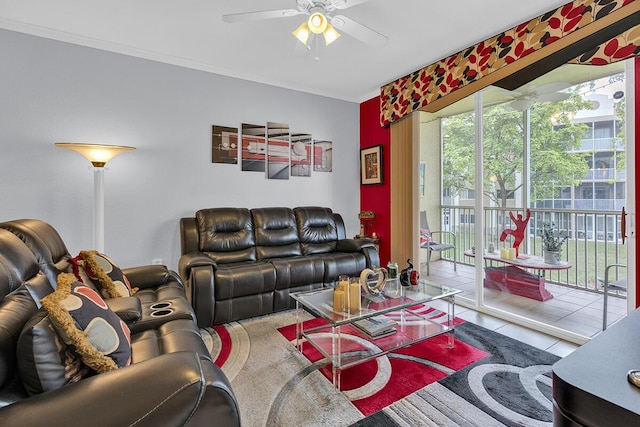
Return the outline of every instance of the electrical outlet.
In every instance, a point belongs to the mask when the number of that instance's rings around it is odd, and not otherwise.
[[[158,258],[157,259],[153,259],[151,262],[152,265],[161,265],[163,264],[162,259]]]

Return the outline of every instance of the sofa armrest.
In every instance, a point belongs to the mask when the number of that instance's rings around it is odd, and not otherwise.
[[[215,315],[215,269],[212,264],[192,266],[187,282],[187,297],[193,308],[196,316],[198,327],[202,328],[213,326]]]
[[[179,270],[180,274],[184,279],[186,286],[186,295],[194,310],[199,328],[211,327],[213,324],[215,305],[215,295],[214,291],[215,273],[217,270],[217,263],[207,255],[201,252],[191,252],[180,257],[179,262]]]
[[[27,398],[0,409],[0,425],[26,425],[33,426],[76,425],[80,423],[89,423],[94,427],[121,425],[152,426],[182,426],[188,422],[192,425],[204,425],[205,420],[210,424],[214,419],[222,425],[240,426],[239,414],[235,398],[226,378],[211,362],[201,360],[196,352],[177,352],[163,355],[123,368],[94,376],[43,394]]]
[[[142,316],[142,310],[141,301],[135,297],[119,297],[117,298],[107,298],[105,301],[109,308],[123,320],[127,324],[138,321]]]
[[[371,241],[363,239],[343,239],[337,241],[336,251],[343,252],[362,252],[362,249],[368,247],[376,247]]]
[[[179,264],[178,269],[180,275],[186,280],[190,277],[192,267],[203,266],[211,266],[214,272],[217,270],[217,263],[211,258],[202,252],[192,252],[181,256],[179,260]]]
[[[172,280],[176,281],[184,287],[181,278],[174,272],[170,270],[164,265],[148,265],[142,266],[121,269],[129,281],[132,287],[136,287],[142,289],[152,288],[166,283]]]
[[[363,247],[362,251],[365,256],[366,260],[367,267],[372,269],[380,267],[380,258],[378,249],[374,246],[372,247]]]
[[[380,262],[379,253],[376,245],[369,240],[365,239],[343,239],[338,241],[336,247],[336,251],[343,252],[360,252],[365,255],[367,268],[376,268],[380,267]]]

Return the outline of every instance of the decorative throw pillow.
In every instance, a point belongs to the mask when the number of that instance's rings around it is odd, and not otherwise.
[[[129,365],[131,360],[130,329],[116,314],[112,312],[97,292],[75,280],[74,274],[62,273],[58,276],[58,285],[55,291],[42,299],[42,304],[48,312],[52,323],[63,342],[74,349],[81,358],[83,363],[98,373],[104,372]]]
[[[83,364],[81,359],[74,351],[73,347],[66,345],[59,337],[46,310],[42,308],[25,324],[19,337],[16,352],[21,379],[26,390],[31,396],[59,388],[66,384],[76,382],[85,377],[95,375],[95,371]]]
[[[420,246],[422,246],[426,243],[430,243],[434,241],[434,240],[430,233],[425,229],[420,229],[420,243],[419,241]]]
[[[109,257],[94,250],[89,251],[81,251],[78,257],[71,259],[76,277],[81,282],[87,284],[91,283],[95,288],[99,290],[104,298],[128,297],[136,293],[137,288],[132,288],[127,278],[122,271]]]

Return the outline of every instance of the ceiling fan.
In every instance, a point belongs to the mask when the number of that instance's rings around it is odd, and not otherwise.
[[[249,22],[259,20],[290,17],[298,15],[309,15],[308,20],[302,23],[292,34],[306,46],[314,35],[323,35],[327,46],[341,36],[337,30],[342,31],[356,39],[372,46],[378,46],[383,44],[387,41],[387,37],[368,27],[343,15],[334,13],[363,3],[369,0],[296,0],[297,9],[286,9],[248,12],[223,15],[222,20],[229,23]]]
[[[508,105],[508,108],[518,111],[524,111],[529,109],[535,102],[559,102],[569,98],[570,94],[561,91],[571,86],[571,84],[566,82],[555,82],[534,86],[530,86],[526,89],[522,91],[507,91],[507,95],[513,99]]]

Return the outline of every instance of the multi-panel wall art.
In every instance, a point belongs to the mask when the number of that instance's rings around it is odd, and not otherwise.
[[[237,164],[238,156],[238,129],[234,128],[219,126],[213,126],[212,133],[212,163],[218,163]]]
[[[289,179],[290,155],[290,139],[289,128],[287,124],[268,122],[267,127],[267,133],[268,137],[267,146],[267,177],[270,179]]]
[[[243,123],[240,129],[216,125],[212,126],[212,163],[238,164],[238,148],[240,148],[241,171],[263,172],[268,179],[288,180],[290,176],[299,177],[310,177],[312,169],[317,172],[332,172],[332,142],[323,140],[313,140],[311,134],[305,133],[290,132],[288,124],[268,122],[266,126],[262,125]]]
[[[314,171],[319,172],[332,172],[332,141],[314,141]]]
[[[311,175],[312,157],[312,136],[309,134],[291,133],[291,176],[303,176],[307,177]]]
[[[266,139],[265,126],[263,125],[256,125],[243,123],[241,128],[242,132],[241,158],[243,171],[248,171],[265,172]]]

